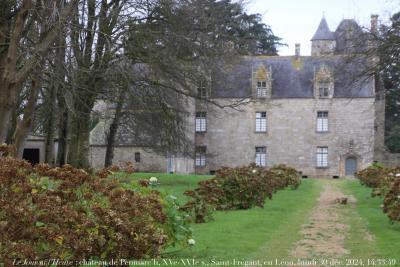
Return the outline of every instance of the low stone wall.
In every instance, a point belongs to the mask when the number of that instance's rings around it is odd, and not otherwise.
[[[385,152],[381,160],[382,163],[386,166],[391,167],[400,166],[400,153],[393,153]]]
[[[117,164],[128,161],[133,162],[136,170],[140,172],[170,172],[188,174],[194,172],[193,159],[182,157],[174,157],[170,160],[164,155],[159,154],[149,149],[146,149],[142,147],[127,146],[125,147],[114,147],[114,153],[113,164]],[[91,167],[95,169],[101,169],[104,165],[106,146],[91,146],[89,156]],[[135,153],[140,153],[140,161],[135,160]]]

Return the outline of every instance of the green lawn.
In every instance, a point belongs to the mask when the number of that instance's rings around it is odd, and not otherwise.
[[[174,252],[170,250],[166,251],[165,257],[182,258],[193,258],[207,260],[214,258],[219,260],[230,259],[250,259],[283,257],[287,256],[293,242],[299,238],[300,227],[307,219],[308,214],[314,205],[320,192],[318,180],[303,180],[302,185],[296,190],[286,189],[274,195],[272,200],[267,200],[264,208],[256,208],[249,210],[244,210],[224,212],[216,212],[214,216],[215,220],[204,224],[193,224],[194,238],[197,244],[192,248]],[[181,195],[185,190],[195,188],[198,181],[212,177],[208,176],[157,174],[136,173],[134,178],[147,178],[155,175],[160,181],[159,190],[177,196],[183,204],[185,197]]]
[[[202,180],[211,178],[213,176],[207,175],[180,175],[176,174],[156,173],[134,173],[132,176],[135,180],[140,179],[147,179],[151,177],[157,177],[159,181],[159,185],[157,188],[161,191],[178,197],[178,202],[182,204],[187,198],[182,194],[187,190],[193,189],[197,187],[197,183]]]
[[[370,189],[362,186],[355,180],[331,180],[305,179],[298,190],[283,190],[274,195],[272,200],[267,200],[264,208],[256,208],[249,210],[218,212],[214,214],[215,220],[204,224],[193,224],[193,231],[196,245],[187,249],[170,248],[163,252],[163,258],[182,259],[195,259],[209,263],[213,259],[218,260],[221,267],[225,260],[265,260],[290,258],[289,254],[295,242],[301,239],[300,230],[302,225],[306,223],[309,215],[315,205],[324,184],[330,183],[338,187],[346,194],[350,194],[357,198],[357,205],[348,205],[343,210],[346,223],[350,225],[350,230],[345,246],[352,253],[345,258],[383,258],[387,259],[394,258],[400,259],[400,224],[390,224],[380,206],[383,200],[370,197]],[[158,190],[177,196],[181,203],[185,203],[186,197],[182,193],[188,189],[194,189],[200,180],[210,178],[210,176],[160,174],[137,173],[133,175],[134,179],[156,176],[160,183]],[[375,237],[372,241],[365,241],[365,235],[366,231]]]
[[[371,251],[371,246],[366,247],[366,243],[361,236],[357,235],[357,228],[354,226],[352,233],[355,237],[359,236],[359,238],[353,238],[348,241],[348,247],[352,250],[354,255],[363,258],[386,258],[384,259],[396,258],[400,261],[400,224],[398,223],[394,224],[390,223],[388,217],[383,212],[380,206],[384,199],[377,197],[371,197],[371,189],[360,185],[358,181],[352,180],[341,184],[342,189],[346,194],[350,194],[356,197],[357,200],[356,211],[362,219],[357,222],[353,217],[353,222],[360,227],[364,227],[375,236],[372,249],[375,248],[375,251]],[[396,265],[400,267],[400,262]]]

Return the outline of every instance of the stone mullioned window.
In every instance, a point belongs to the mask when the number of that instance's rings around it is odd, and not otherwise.
[[[255,131],[259,133],[260,132],[266,132],[267,130],[267,125],[266,112],[256,112],[256,124]]]
[[[316,167],[320,168],[324,168],[328,167],[328,147],[324,146],[320,146],[322,147],[317,147],[316,160]]]
[[[202,167],[206,166],[206,147],[204,146],[198,146],[197,148],[196,146],[195,159],[195,166],[198,167]]]
[[[317,129],[316,127],[317,132],[328,132],[329,128],[328,113],[329,115],[328,111],[318,111],[317,114]]]
[[[195,125],[195,131],[198,132],[206,132],[207,128],[206,112],[196,112]]]
[[[257,166],[266,166],[266,147],[264,146],[260,146],[255,148],[256,153],[255,162]]]

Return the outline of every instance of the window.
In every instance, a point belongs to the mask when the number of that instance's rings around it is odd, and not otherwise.
[[[195,160],[195,166],[205,166],[206,164],[206,147],[204,146],[198,146],[200,147],[196,147]]]
[[[266,118],[266,112],[256,112],[256,132],[265,132],[267,131]]]
[[[319,85],[319,97],[321,98],[325,98],[329,97],[329,83],[327,82],[320,82]]]
[[[200,82],[198,88],[197,87],[198,92],[196,93],[198,93],[198,97],[202,98],[206,98],[207,97],[207,93],[206,82]]]
[[[318,111],[317,114],[317,132],[328,132],[328,112],[326,111]]]
[[[141,157],[140,152],[135,152],[134,158],[135,156],[135,162],[140,162],[141,161]]]
[[[206,112],[196,112],[195,127],[195,131],[198,132],[205,132],[206,130]]]
[[[267,84],[265,80],[261,80],[263,81],[257,81],[256,93],[258,98],[266,97],[267,95]]]
[[[317,147],[317,167],[328,167],[328,147]]]
[[[262,147],[257,147],[255,148],[256,152],[256,155],[255,162],[257,166],[266,166],[266,147],[264,146]]]

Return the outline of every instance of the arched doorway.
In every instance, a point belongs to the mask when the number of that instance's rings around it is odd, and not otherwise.
[[[357,159],[354,157],[347,157],[345,163],[345,175],[348,176],[354,176],[354,175],[357,171]]]

